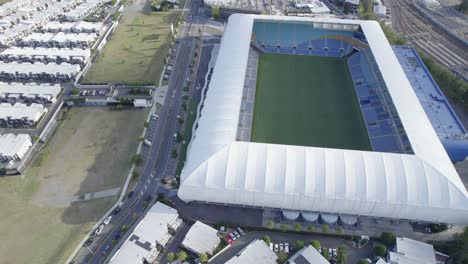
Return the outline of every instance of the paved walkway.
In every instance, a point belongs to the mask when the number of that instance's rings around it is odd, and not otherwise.
[[[97,192],[88,193],[77,195],[76,195],[72,198],[72,202],[77,202],[88,201],[88,200],[104,198],[114,196],[118,194],[120,190],[120,187],[116,188],[101,191]]]

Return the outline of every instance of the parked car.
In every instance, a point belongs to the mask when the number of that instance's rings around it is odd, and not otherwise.
[[[107,254],[109,251],[111,247],[110,243],[109,245],[108,243],[102,251],[102,255],[105,255],[103,256],[107,255]]]
[[[146,139],[145,138],[144,143],[145,145],[151,147],[152,145],[151,141],[150,141]]]
[[[278,252],[279,250],[278,244],[274,244],[274,252]]]
[[[270,243],[269,245],[271,250],[273,251],[274,250],[273,245],[273,243]]]
[[[151,200],[152,196],[150,195],[146,195],[145,199],[143,200],[147,202]]]
[[[114,238],[116,241],[120,239],[121,238],[121,234],[119,233],[117,233]]]
[[[279,244],[279,249],[280,251],[284,251],[284,247],[282,243]]]
[[[243,236],[245,235],[245,232],[239,227],[236,228],[236,229],[242,237]]]
[[[95,231],[94,233],[97,235],[99,235],[102,231],[104,227],[104,226],[102,223]]]
[[[289,253],[289,245],[290,244],[286,243],[284,245],[284,251],[287,253]]]
[[[229,244],[233,244],[234,243],[233,239],[229,236],[231,235],[226,235],[226,238]]]
[[[332,256],[335,257],[337,256],[337,249],[335,248],[333,249],[332,250]]]
[[[230,233],[229,235],[234,242],[237,238],[233,233]]]
[[[236,231],[233,231],[234,235],[238,238],[240,238],[240,234]]]
[[[134,191],[130,191],[127,196],[127,198],[131,198],[134,194]]]
[[[104,219],[103,223],[106,225],[109,224],[112,218],[112,216],[109,216],[105,219]]]
[[[117,215],[121,210],[120,206],[117,206],[113,211],[112,213],[115,215]]]

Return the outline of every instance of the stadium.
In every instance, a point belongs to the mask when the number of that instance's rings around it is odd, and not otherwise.
[[[437,223],[468,224],[468,197],[466,189],[418,99],[396,56],[377,22],[339,19],[327,17],[306,18],[234,14],[229,18],[208,88],[201,104],[181,178],[179,197],[186,202],[197,201],[229,205],[290,210],[317,218],[331,216],[347,219],[361,216]]]

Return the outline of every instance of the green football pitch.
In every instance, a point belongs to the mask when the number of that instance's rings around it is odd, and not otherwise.
[[[333,148],[361,150],[372,150],[351,77],[345,59],[339,58],[290,55],[278,54],[262,54],[259,59],[257,82],[253,119],[251,141],[255,142]]]

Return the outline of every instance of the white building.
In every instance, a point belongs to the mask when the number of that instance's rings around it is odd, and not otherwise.
[[[318,0],[296,0],[295,2],[295,6],[298,8],[308,8],[312,14],[329,14],[330,12],[330,10],[325,4]]]
[[[98,38],[97,34],[93,33],[69,33],[60,32],[56,33],[34,33],[22,39],[19,43],[22,46],[41,47],[54,48],[52,47],[61,48],[87,48],[91,47],[93,42]]]
[[[115,254],[110,261],[111,264],[145,263],[143,261],[145,260],[152,264],[168,241],[182,223],[182,219],[180,219],[176,210],[159,202],[154,204],[143,219],[139,223],[135,229],[122,246]]]
[[[286,263],[291,264],[329,264],[331,263],[320,254],[313,246],[309,245],[295,253],[293,256],[288,259]]]
[[[86,64],[89,60],[91,56],[91,52],[90,49],[83,49],[79,48],[69,49],[65,48],[61,49],[55,48],[47,48],[39,47],[35,48],[29,47],[22,48],[18,47],[12,47],[6,49],[0,53],[0,59],[6,62],[18,61],[25,62],[65,62],[75,64],[75,63],[82,64]]]
[[[275,252],[273,252],[267,244],[263,240],[259,239],[255,240],[248,245],[241,251],[236,255],[226,262],[226,264],[244,264],[248,263],[261,264],[275,264],[278,258]]]
[[[390,252],[388,258],[388,263],[395,264],[436,264],[436,260],[435,251],[432,245],[419,241],[404,237],[396,237],[396,244],[394,252]]]
[[[0,126],[5,127],[11,127],[15,128],[30,127],[34,126],[40,119],[48,110],[41,104],[34,103],[28,106],[22,103],[15,103],[13,106],[9,103],[0,103]]]
[[[29,135],[25,134],[20,134],[16,135],[12,134],[5,134],[0,136],[0,160],[3,162],[16,161],[20,161],[25,155],[28,151],[32,145],[31,139]]]
[[[8,63],[0,62],[0,79],[17,81],[18,80],[23,80],[28,81],[32,80],[43,81],[52,81],[73,80],[82,68],[78,65],[74,64],[62,63],[61,64],[51,63],[46,64],[40,63],[20,63],[14,62]]]
[[[21,6],[13,9],[7,9],[2,12],[6,15],[0,18],[0,44],[5,45],[10,45],[15,41],[24,37],[30,34],[37,29],[43,26],[50,21],[56,18],[61,14],[69,10],[74,7],[77,1],[73,0],[68,1],[64,0],[62,1],[28,1],[27,5],[22,5],[26,2],[22,2],[17,6]]]
[[[214,251],[220,242],[220,238],[218,237],[217,230],[197,220],[190,229],[182,242],[183,247],[198,255],[202,253],[209,254],[207,255],[212,255]]]
[[[377,16],[385,16],[386,14],[387,8],[383,5],[375,5],[373,6],[374,12]]]
[[[63,14],[62,16],[65,20],[70,21],[77,21],[82,19],[94,12],[98,8],[103,4],[110,1],[111,0],[87,0],[87,1],[78,6],[74,9],[70,11]]]
[[[424,111],[379,24],[374,21],[349,20],[326,17],[309,18],[277,16],[263,16],[234,14],[230,17],[224,33],[216,63],[200,116],[196,121],[193,137],[188,148],[187,159],[181,175],[181,184],[177,195],[186,202],[199,201],[223,204],[272,208],[341,215],[367,216],[383,218],[456,224],[468,224],[468,193]],[[338,30],[342,29],[359,28],[366,37],[367,50],[372,56],[401,122],[413,154],[404,154],[299,146],[241,141],[237,139],[246,72],[254,21],[305,23],[318,28]]]
[[[0,101],[14,103],[18,102],[39,103],[45,104],[46,103],[56,103],[57,97],[61,91],[61,86],[58,84],[43,84],[29,83],[25,84],[21,83],[4,83],[0,82]]]
[[[74,33],[95,33],[100,34],[103,29],[103,23],[99,22],[88,22],[84,21],[72,22],[63,22],[53,21],[48,23],[42,27],[42,31],[44,32],[59,33],[57,32]]]

